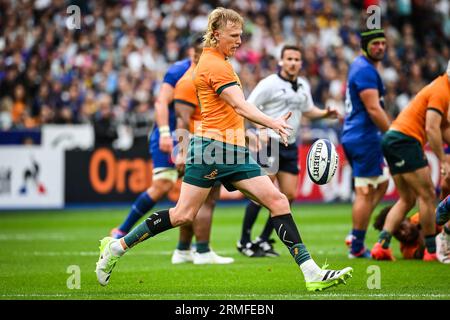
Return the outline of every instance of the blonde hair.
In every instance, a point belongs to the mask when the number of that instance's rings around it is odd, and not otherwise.
[[[205,34],[204,39],[204,47],[213,47],[217,46],[217,40],[214,36],[213,33],[218,30],[225,28],[228,21],[238,25],[243,26],[244,22],[243,18],[235,11],[231,9],[227,9],[222,7],[218,7],[211,12],[208,17],[208,28]]]

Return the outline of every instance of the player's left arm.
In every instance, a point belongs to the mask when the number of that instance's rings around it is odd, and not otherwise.
[[[304,112],[303,111],[303,115],[310,119],[324,119],[322,118],[338,119],[342,118],[342,115],[338,112],[336,108],[329,106],[328,105],[325,109],[321,109],[316,106],[313,106],[311,110]]]
[[[313,120],[318,119],[328,118],[333,119],[342,119],[342,114],[341,116],[335,107],[328,106],[324,109],[319,108],[314,104],[309,83],[306,79],[302,79],[303,83],[304,91],[306,95],[307,102],[307,106],[306,110],[302,110],[302,114],[308,118]]]
[[[180,176],[184,175],[185,167],[186,153],[189,142],[189,126],[191,117],[194,113],[195,109],[195,106],[179,100],[175,100],[175,111],[177,118],[177,136],[179,140],[178,143],[179,148],[177,156],[175,162],[176,167]]]

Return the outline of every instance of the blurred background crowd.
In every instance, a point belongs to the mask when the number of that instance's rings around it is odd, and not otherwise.
[[[381,23],[386,32],[388,49],[380,71],[386,88],[385,107],[393,119],[420,89],[445,70],[450,54],[450,6],[448,0],[374,0],[370,1],[290,0],[269,1],[257,0],[178,1],[132,0],[67,1],[61,0],[0,0],[0,131],[36,128],[49,123],[92,123],[95,129],[97,142],[107,144],[117,139],[119,127],[128,128],[137,143],[144,143],[154,121],[153,106],[164,74],[170,64],[184,57],[189,37],[192,33],[206,31],[208,13],[217,6],[233,8],[242,14],[246,21],[242,44],[232,62],[242,81],[246,97],[260,79],[277,71],[277,63],[283,44],[297,44],[303,49],[303,74],[310,82],[314,101],[320,108],[331,104],[344,112],[345,87],[348,67],[360,50],[359,33],[367,18],[366,7],[377,4],[381,9]],[[69,29],[66,24],[69,5],[77,5],[81,11],[81,29]],[[305,122],[302,137],[306,140],[313,135],[315,129],[332,128],[338,133],[340,124],[319,122],[311,124]]]

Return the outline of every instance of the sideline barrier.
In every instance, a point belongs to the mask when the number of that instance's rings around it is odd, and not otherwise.
[[[147,189],[151,185],[152,177],[152,167],[147,150],[140,148],[132,148],[125,151],[121,151],[105,148],[100,148],[93,151],[66,151],[66,163],[65,178],[66,182],[65,193],[65,198],[66,204],[94,203],[111,202],[132,202],[139,194]],[[179,184],[178,188],[174,188],[169,194],[169,199],[173,201],[177,199],[179,191]]]
[[[64,152],[60,150],[49,149],[38,146],[17,147],[15,146],[2,146],[0,149],[0,209],[37,208],[64,208]]]

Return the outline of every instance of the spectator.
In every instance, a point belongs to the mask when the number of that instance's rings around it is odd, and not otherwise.
[[[328,100],[338,106],[344,103],[338,88],[347,81],[344,63],[347,68],[359,53],[359,32],[366,16],[365,8],[372,3],[382,7],[382,23],[389,42],[387,55],[383,62],[382,78],[391,88],[387,95],[401,109],[424,83],[428,83],[444,70],[450,57],[450,22],[448,1],[328,1],[324,0],[306,1],[238,1],[222,0],[203,2],[194,0],[182,1],[145,0],[129,1],[98,1],[82,2],[81,30],[68,30],[65,25],[66,8],[72,2],[62,1],[3,1],[0,12],[0,99],[7,96],[15,100],[15,87],[22,84],[25,95],[13,110],[16,121],[24,114],[28,120],[35,119],[37,123],[86,123],[96,111],[91,97],[107,92],[116,106],[123,97],[134,98],[144,82],[151,92],[147,102],[150,113],[163,75],[169,64],[183,56],[187,38],[194,30],[204,30],[207,15],[214,5],[237,8],[246,18],[242,45],[231,62],[243,80],[244,90],[248,93],[263,78],[277,70],[277,58],[281,47],[285,43],[300,45],[304,54],[304,68],[301,74],[310,80],[315,100],[319,106],[324,106]]]
[[[98,98],[99,102],[98,111],[94,114],[93,118],[93,122],[95,139],[95,147],[112,147],[112,142],[118,138],[117,130],[115,120],[112,111],[112,104],[111,97],[107,94],[103,94]]]

